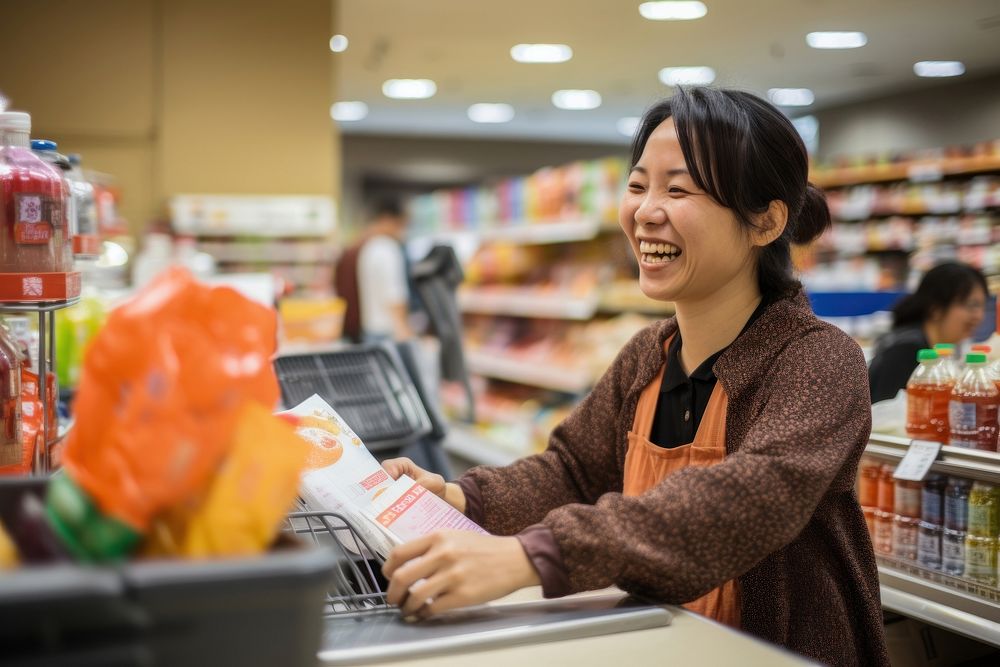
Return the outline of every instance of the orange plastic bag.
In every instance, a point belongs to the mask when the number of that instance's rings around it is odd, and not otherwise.
[[[239,410],[248,399],[273,409],[280,395],[271,360],[276,348],[276,316],[274,310],[250,301],[231,288],[201,285],[184,269],[167,270],[131,300],[116,309],[88,348],[74,407],[77,419],[65,446],[62,464],[73,480],[92,496],[102,512],[144,533],[155,515],[186,498],[199,497],[228,450]]]

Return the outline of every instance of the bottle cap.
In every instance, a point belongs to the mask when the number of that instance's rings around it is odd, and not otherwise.
[[[938,354],[935,350],[931,349],[919,349],[917,357],[918,362],[921,361],[925,361],[934,360],[938,358]]]
[[[37,151],[57,151],[57,146],[56,142],[48,140],[33,139],[31,142],[31,149]]]
[[[103,515],[88,494],[82,489],[65,473],[58,473],[50,478],[46,499],[46,514],[53,528],[68,551],[79,560],[86,562],[104,562],[122,560],[135,549],[141,538],[140,534],[125,524],[113,518]]]
[[[31,128],[31,118],[29,114],[24,112],[9,111],[0,113],[0,131],[18,132],[30,134]]]
[[[978,352],[988,354],[992,351],[991,345],[981,344],[973,344],[970,349],[973,352]]]
[[[966,355],[966,363],[970,364],[977,363],[985,363],[987,359],[984,353],[977,352],[975,353],[970,353]]]
[[[947,358],[952,357],[955,353],[955,349],[946,347],[944,348],[936,349],[937,354],[941,357]]]
[[[948,349],[954,350],[956,346],[953,344],[943,343],[938,343],[933,346],[935,350]]]

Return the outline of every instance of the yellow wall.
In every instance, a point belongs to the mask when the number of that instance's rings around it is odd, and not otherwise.
[[[82,153],[85,167],[114,175],[123,192],[122,212],[136,232],[165,212],[165,200],[174,193],[336,194],[336,128],[328,116],[333,87],[333,58],[326,45],[333,25],[331,0],[88,0],[35,0],[5,4],[0,49],[0,89],[11,102],[11,108],[32,113],[33,137],[55,139],[63,151]]]

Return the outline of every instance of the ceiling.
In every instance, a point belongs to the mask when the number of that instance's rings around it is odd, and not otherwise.
[[[789,114],[797,115],[899,91],[925,88],[930,92],[945,80],[917,78],[912,69],[917,60],[962,60],[968,79],[1000,72],[1000,0],[704,0],[709,14],[695,21],[653,22],[639,16],[639,0],[503,0],[495,3],[472,0],[340,0],[335,3],[338,29],[350,39],[348,50],[335,54],[338,100],[361,100],[369,106],[369,115],[361,121],[340,123],[344,134],[415,134],[448,136],[505,137],[621,143],[627,140],[616,129],[618,118],[638,115],[653,101],[671,91],[657,79],[659,70],[667,66],[708,65],[717,71],[716,84],[765,93],[771,87],[809,87],[815,92],[815,104]],[[510,58],[510,47],[518,43],[565,43],[573,48],[573,59],[561,64],[521,64]],[[867,46],[849,50],[813,50],[805,44],[805,33],[820,30],[859,30],[868,34]],[[381,94],[382,82],[391,78],[428,78],[437,82],[438,94],[429,100],[390,100]],[[564,88],[594,89],[604,97],[602,107],[587,111],[560,111],[550,103],[553,91]],[[466,117],[467,106],[479,102],[504,102],[515,106],[515,119],[505,124],[476,124]]]

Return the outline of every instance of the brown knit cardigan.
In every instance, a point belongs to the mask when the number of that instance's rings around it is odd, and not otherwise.
[[[689,602],[728,580],[739,578],[742,630],[825,663],[837,665],[887,665],[876,564],[865,521],[854,492],[856,469],[870,433],[871,418],[866,365],[860,348],[845,333],[817,319],[801,294],[774,302],[720,357],[713,368],[729,397],[725,461],[712,467],[690,467],[674,474],[640,497],[621,496],[627,439],[641,390],[653,379],[664,360],[663,342],[677,327],[675,319],[664,320],[639,332],[625,347],[585,400],[553,431],[547,451],[504,467],[476,467],[459,481],[468,499],[467,513],[493,534],[518,535],[539,572],[547,598],[615,585],[628,592],[667,603]]]

